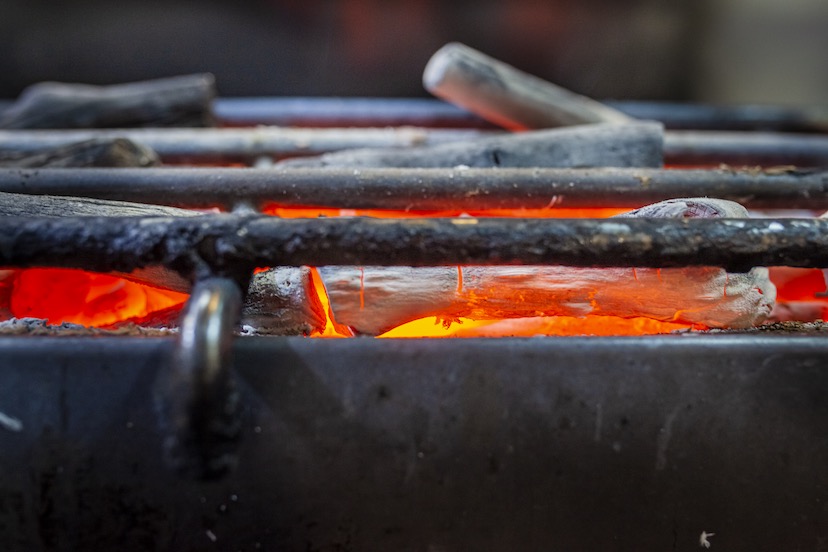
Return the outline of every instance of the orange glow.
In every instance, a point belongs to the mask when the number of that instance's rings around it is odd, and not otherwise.
[[[684,330],[703,330],[707,328],[701,326],[664,322],[646,318],[637,318],[627,319],[610,316],[587,316],[582,318],[559,316],[494,320],[472,320],[463,318],[453,321],[444,321],[438,317],[425,318],[406,323],[377,337],[384,338],[455,337],[467,338],[480,337],[586,336],[620,336],[658,334]]]
[[[311,268],[311,280],[313,288],[317,295],[326,315],[326,324],[323,332],[314,331],[309,337],[331,337],[335,338],[350,337],[354,335],[350,328],[335,322],[326,290],[323,282],[316,268]]]
[[[817,269],[782,267],[770,267],[769,271],[771,279],[777,288],[777,302],[826,300],[826,297],[815,295],[826,291],[826,284],[821,270]]]
[[[554,207],[533,209],[502,209],[461,211],[457,210],[421,211],[346,209],[319,207],[305,207],[283,206],[274,203],[263,206],[262,213],[283,218],[306,218],[356,216],[362,216],[374,218],[407,218],[436,217],[457,217],[465,215],[481,218],[490,217],[531,218],[605,218],[628,212],[630,209],[604,208],[598,208],[574,209]]]
[[[127,319],[146,316],[150,313],[183,304],[189,295],[147,286],[109,275],[68,269],[37,269],[16,270],[12,279],[9,306],[11,315],[18,318],[29,317],[48,319],[49,323],[55,325],[66,322],[93,327],[103,327]]]
[[[438,317],[429,317],[412,321],[397,327],[379,336],[379,338],[400,338],[437,337],[456,337],[459,329],[470,331],[473,329],[490,325],[496,321],[489,320],[481,321],[473,320],[465,318],[461,318],[454,320],[445,320]]]

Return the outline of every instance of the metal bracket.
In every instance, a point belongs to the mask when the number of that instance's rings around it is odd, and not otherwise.
[[[162,374],[156,393],[156,400],[165,432],[164,451],[168,461],[178,472],[200,479],[210,479],[223,475],[236,464],[236,447],[241,431],[237,392],[231,368],[231,349],[235,327],[240,317],[242,294],[237,284],[227,278],[212,278],[197,283],[186,306],[171,364]]]

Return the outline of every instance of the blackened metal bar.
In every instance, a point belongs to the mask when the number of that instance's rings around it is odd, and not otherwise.
[[[223,125],[337,126],[399,126],[403,125],[441,127],[492,128],[490,124],[463,109],[439,100],[428,98],[341,98],[319,97],[250,97],[216,99],[213,103],[214,114]],[[822,108],[763,105],[715,105],[650,101],[606,100],[602,102],[634,118],[661,121],[668,129],[697,130],[754,130],[788,132],[828,132],[828,110]],[[0,113],[13,104],[12,100],[0,100]]]
[[[359,148],[380,148],[422,146],[472,139],[492,134],[493,131],[458,129],[430,129],[409,127],[397,128],[337,128],[321,129],[274,127],[250,128],[188,129],[182,128],[157,129],[153,128],[76,130],[32,130],[0,131],[0,150],[27,152],[97,138],[126,138],[151,148],[166,162],[208,162],[238,160],[251,160],[261,156],[275,157],[317,154],[344,149]]]
[[[266,124],[292,126],[397,126],[401,125],[486,128],[492,125],[463,109],[443,101],[429,98],[340,98],[318,97],[245,97],[241,98],[218,98],[214,103],[214,112],[221,123],[233,125],[249,125]],[[669,129],[721,130],[799,132],[828,132],[828,108],[763,105],[719,105],[650,101],[627,101],[607,100],[603,103],[637,119],[660,121]]]
[[[608,101],[602,102],[632,117],[644,120],[656,120],[662,122],[668,129],[697,130],[717,130],[748,131],[753,130],[787,132],[828,132],[828,109],[816,107],[799,107],[764,105],[711,105],[705,104],[645,101]]]
[[[262,216],[209,215],[187,218],[0,218],[0,266],[53,266],[127,272],[148,265],[165,265],[193,278],[203,278],[213,274],[239,276],[256,266],[341,265],[422,266],[455,265],[547,264],[596,267],[625,266],[656,267],[719,266],[738,273],[754,266],[828,267],[828,219],[471,219],[368,219],[362,218],[284,219]]]
[[[791,171],[679,170],[614,168],[589,169],[292,169],[165,168],[161,169],[122,169],[0,170],[0,191],[26,194],[79,196],[98,199],[160,204],[185,208],[232,207],[240,202],[260,206],[271,201],[286,206],[310,206],[349,209],[435,210],[474,210],[560,207],[566,208],[605,207],[635,208],[666,199],[681,197],[711,197],[733,200],[749,208],[796,208],[816,210],[828,209],[828,172]]]
[[[495,128],[490,124],[471,113],[446,102],[428,98],[378,98],[250,97],[238,98],[219,98],[213,103],[214,113],[224,125],[258,125],[265,124],[289,126],[360,126],[401,126],[406,125],[436,127]]]
[[[761,132],[681,131],[671,131],[665,133],[664,149],[665,153],[665,163],[676,165],[706,165],[718,163],[726,163],[736,165],[791,165],[813,167],[828,167],[828,136],[819,136]]]

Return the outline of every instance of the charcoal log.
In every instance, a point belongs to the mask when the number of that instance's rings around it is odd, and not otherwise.
[[[483,320],[545,316],[614,316],[626,318],[645,317],[661,321],[703,325],[718,328],[746,328],[760,323],[771,313],[776,291],[765,268],[755,268],[746,273],[729,273],[720,268],[700,267],[666,269],[628,268],[585,268],[554,266],[503,267],[342,267],[332,266],[319,269],[329,297],[335,320],[361,334],[377,335],[416,319],[434,316],[450,321],[460,318]],[[709,199],[682,199],[662,202],[627,213],[624,217],[661,218],[745,218],[748,211],[734,202]]]
[[[109,128],[143,126],[209,126],[213,124],[211,104],[216,95],[215,80],[211,74],[196,74],[138,82],[105,86],[49,82],[38,83],[27,88],[13,105],[0,113],[0,128],[14,129]]]
[[[592,123],[631,123],[632,118],[615,109],[524,72],[460,43],[450,43],[435,53],[426,66],[423,76],[424,87],[433,94],[470,111],[493,123],[512,129],[538,129]]]
[[[466,166],[480,168],[503,167],[661,167],[663,160],[663,128],[659,123],[641,123],[627,124],[600,124],[502,135],[434,146],[399,149],[369,149],[335,152],[312,158],[289,159],[278,163],[278,167],[416,167],[429,168]]]
[[[0,167],[9,168],[76,168],[91,167],[102,168],[155,167],[161,164],[159,156],[150,148],[125,138],[95,138],[35,152],[6,151],[0,150]]]

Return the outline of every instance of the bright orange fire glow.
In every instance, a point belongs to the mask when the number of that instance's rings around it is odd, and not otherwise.
[[[147,286],[109,275],[68,269],[48,269],[39,268],[14,271],[13,276],[5,282],[11,288],[9,310],[12,316],[19,318],[30,317],[48,319],[50,324],[68,322],[91,327],[101,327],[132,318],[139,318],[160,310],[183,304],[189,295]]]
[[[430,317],[413,321],[393,329],[377,337],[384,338],[455,337],[505,337],[522,336],[526,337],[539,336],[576,336],[580,335],[601,336],[620,336],[668,333],[681,330],[703,330],[705,327],[659,321],[646,318],[637,318],[627,319],[610,316],[588,316],[581,318],[561,316],[494,320],[473,320],[461,318],[448,324],[438,317]]]
[[[777,287],[777,302],[828,300],[828,298],[816,294],[826,292],[826,283],[822,271],[818,269],[781,267],[771,267],[769,270],[771,279]]]
[[[471,210],[467,211],[450,210],[434,211],[362,210],[317,207],[305,207],[283,206],[274,203],[263,206],[262,213],[285,218],[313,218],[324,217],[361,216],[375,218],[402,218],[443,217],[457,217],[466,215],[479,218],[492,217],[531,218],[605,218],[630,211],[628,209],[605,208],[585,209],[573,209],[556,207],[532,209],[494,209],[482,211]]]
[[[326,314],[326,323],[325,327],[321,332],[317,331],[311,333],[310,337],[332,337],[336,338],[347,337],[351,337],[354,335],[350,328],[336,323],[334,319],[332,310],[324,284],[316,268],[311,268],[311,278],[314,290],[315,290]]]

